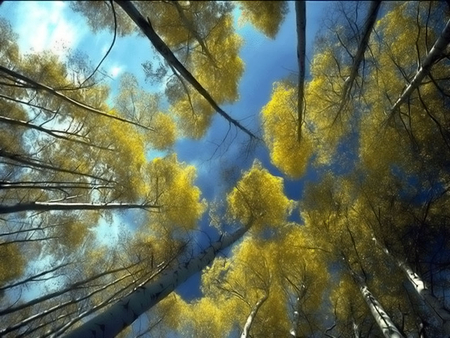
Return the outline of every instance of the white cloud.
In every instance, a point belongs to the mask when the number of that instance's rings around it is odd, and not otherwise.
[[[71,11],[68,7],[67,3],[60,1],[53,1],[51,2],[22,2],[18,3],[19,8],[16,9],[16,13],[20,16],[15,22],[14,30],[19,34],[19,46],[22,53],[33,52],[41,52],[45,50],[50,50],[60,56],[64,55],[69,48],[75,48],[85,31],[79,29],[69,18]]]

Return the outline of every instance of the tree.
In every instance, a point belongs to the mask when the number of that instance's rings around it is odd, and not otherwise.
[[[450,152],[449,93],[449,8],[446,2],[338,2],[324,18],[311,51],[307,50],[315,4],[264,1],[260,2],[170,1],[144,2],[74,2],[70,7],[92,31],[113,35],[113,42],[96,66],[88,56],[73,50],[60,57],[49,51],[26,53],[19,48],[21,39],[5,19],[0,19],[0,312],[3,324],[1,336],[146,336],[247,337],[273,336],[310,337],[423,337],[449,336],[448,272],[450,267],[449,226]],[[287,42],[299,75],[275,79],[270,97],[260,98],[259,118],[242,120],[248,113],[231,105],[250,93],[240,89],[239,79],[245,78],[244,62],[256,64],[266,57],[256,50],[259,60],[247,61],[244,47],[250,36],[267,45],[277,38]],[[134,52],[127,54],[126,71],[118,80],[105,77],[101,68],[123,37],[132,35],[141,41],[147,60],[136,73]],[[208,168],[200,163],[205,147],[233,125],[237,133],[219,162],[213,157]],[[250,137],[259,147],[242,160],[236,156],[239,142]],[[195,285],[188,296],[179,286],[188,280]],[[253,79],[253,93],[265,92],[258,79]],[[248,22],[256,29],[241,28]]]

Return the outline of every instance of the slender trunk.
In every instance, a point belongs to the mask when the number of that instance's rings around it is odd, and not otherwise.
[[[41,161],[29,158],[20,154],[11,153],[7,151],[0,149],[0,156],[19,163],[23,164],[28,167],[32,168],[52,170],[52,171],[69,173],[75,175],[83,176],[103,181],[109,183],[110,181],[106,179],[97,176],[79,172],[78,171],[56,167],[52,165],[41,162]]]
[[[301,130],[303,122],[304,93],[305,69],[306,40],[306,8],[304,0],[300,0],[295,2],[296,19],[297,33],[297,55],[299,72],[298,81],[298,100],[297,104],[298,114],[298,142],[302,141],[301,140]]]
[[[86,182],[80,182],[58,181],[0,181],[0,189],[51,189],[55,190],[68,189],[86,189],[90,190],[109,189],[113,189],[113,186],[103,185],[99,185],[93,184]]]
[[[6,232],[0,233],[0,237],[10,236],[20,234],[32,232],[34,233],[39,231],[42,232],[47,229],[55,228],[56,227],[61,226],[59,225],[48,225],[50,226],[40,227],[42,226],[29,228],[27,229],[23,229],[15,231]]]
[[[32,238],[26,239],[20,239],[12,240],[4,242],[0,242],[0,247],[17,243],[21,243],[34,242],[44,241],[49,240],[62,238],[59,236],[47,236],[49,237],[36,238],[30,239]]]
[[[72,133],[68,133],[64,131],[48,129],[38,125],[35,125],[29,122],[8,118],[9,117],[0,116],[0,122],[11,125],[15,125],[39,131],[56,138],[76,143],[82,144],[87,146],[96,148],[104,150],[112,151],[112,149],[105,147],[99,146],[83,140],[74,138],[74,136],[81,138],[83,137]],[[62,134],[72,135],[72,137],[61,135]]]
[[[352,269],[345,255],[342,253],[345,262],[347,266],[347,269],[361,293],[368,306],[375,321],[386,338],[404,338],[404,335],[400,332],[391,319],[377,300],[372,294],[368,288],[364,279],[357,273]],[[347,228],[350,233],[351,234],[350,230]]]
[[[414,90],[418,88],[422,81],[428,74],[430,71],[432,66],[438,59],[443,53],[445,49],[450,42],[450,20],[449,20],[441,34],[423,61],[421,66],[412,80],[392,107],[387,121],[388,122],[393,118],[396,112],[402,103],[406,101]]]
[[[42,318],[47,316],[54,312],[70,305],[73,305],[90,298],[96,294],[126,279],[126,278],[133,277],[133,273],[127,273],[127,274],[105,285],[100,288],[93,291],[81,297],[64,302],[33,315],[17,323],[6,328],[0,332],[0,334],[4,335],[11,332],[16,331],[25,326],[29,327],[23,335],[17,335],[18,337],[26,335],[29,335],[39,329],[53,322],[52,318],[50,322],[46,322]],[[38,320],[45,322],[41,323],[35,327],[32,327],[32,323]],[[121,291],[125,290],[126,288],[130,287],[131,284],[120,290]],[[144,271],[142,269],[136,272]]]
[[[417,293],[427,305],[439,323],[439,327],[440,327],[443,335],[450,338],[450,313],[432,293],[427,287],[422,279],[404,262],[398,261],[399,267],[403,270],[411,284],[412,284]]]
[[[167,296],[177,287],[184,282],[190,277],[203,269],[213,261],[218,252],[228,247],[241,238],[247,231],[249,227],[243,227],[232,234],[224,237],[220,240],[212,244],[201,252],[198,256],[184,263],[170,271],[166,271],[157,278],[142,286],[137,289],[128,296],[122,299],[103,312],[69,333],[66,338],[86,337],[113,337],[132,323],[142,314],[147,311]]]
[[[368,46],[369,38],[376,20],[377,16],[381,3],[381,1],[375,0],[377,1],[372,1],[367,16],[363,31],[363,35],[358,47],[353,63],[350,73],[349,77],[345,80],[344,85],[342,92],[340,105],[338,111],[336,115],[335,122],[345,106],[348,101],[351,89],[358,73],[359,68],[362,61],[363,61],[365,52]]]
[[[197,80],[184,66],[176,57],[165,43],[154,30],[149,19],[146,20],[138,10],[134,6],[131,1],[114,0],[136,24],[147,37],[155,48],[164,58],[172,66],[204,97],[215,110],[230,123],[247,134],[253,139],[257,139],[257,137],[250,131],[226,113],[215,101],[209,93]]]
[[[171,0],[170,4],[172,4],[176,9],[179,15],[182,22],[185,26],[194,37],[201,47],[203,52],[211,61],[216,67],[215,60],[211,53],[210,52],[201,36],[200,36],[184,13],[184,11],[182,7],[177,1],[173,0]]]
[[[395,261],[397,264],[403,271],[415,290],[417,294],[424,302],[437,321],[439,322],[439,327],[442,331],[445,336],[450,336],[450,312],[444,306],[433,294],[426,285],[419,275],[415,273],[407,263],[407,262],[397,259],[390,253],[388,249],[384,246],[374,237],[375,241],[385,254]]]
[[[249,315],[244,326],[241,336],[241,338],[247,338],[249,334],[250,330],[255,318],[258,311],[262,305],[267,299],[269,294],[265,294],[255,305]]]
[[[138,284],[134,283],[135,287],[131,290],[121,295],[122,292],[126,290],[129,286],[122,288],[110,296],[99,303],[83,312],[79,312],[68,322],[64,323],[58,327],[54,328],[50,331],[47,331],[45,335],[41,338],[50,337],[54,338],[59,337],[72,326],[83,318],[89,315],[114,302],[115,302],[124,297],[126,297],[140,287],[146,284],[153,279],[168,267],[172,261],[177,257],[175,256],[170,260],[162,265],[157,271],[153,273],[147,278],[142,278],[145,280]]]
[[[77,107],[95,114],[103,116],[127,123],[152,131],[152,128],[147,127],[133,121],[127,119],[112,115],[106,113],[100,110],[87,105],[69,97],[48,86],[38,82],[14,71],[0,65],[0,71],[27,83],[37,90],[42,90],[47,92]]]
[[[358,325],[352,315],[352,325],[354,336],[356,338],[360,338],[360,334]]]
[[[372,294],[369,290],[366,284],[358,277],[353,278],[357,281],[360,291],[370,310],[375,321],[386,338],[402,338],[404,337],[397,328],[389,316],[385,311],[381,305]]]
[[[73,184],[75,185],[56,185],[52,186],[48,185],[24,184],[20,182],[10,182],[6,183],[0,182],[0,189],[26,189],[53,190],[57,190],[62,191],[65,189],[83,189],[90,190],[109,189],[113,189],[113,187],[107,186],[99,186],[79,185]]]
[[[144,204],[122,203],[98,203],[94,204],[88,203],[69,203],[47,202],[33,202],[29,203],[20,203],[10,206],[0,205],[0,214],[4,214],[20,212],[25,211],[43,211],[66,210],[110,210],[133,209],[158,209],[161,207],[151,204]]]
[[[73,263],[68,262],[70,263],[65,263],[39,273],[29,277],[17,282],[4,286],[0,287],[0,291],[16,287],[20,285],[27,284],[25,283],[47,280],[55,277],[51,276],[50,276],[46,278],[43,278],[44,275],[54,272],[59,269],[71,264]]]
[[[54,298],[71,291],[79,289],[84,287],[86,283],[93,281],[103,276],[114,273],[129,269],[137,265],[139,263],[135,263],[125,267],[109,270],[75,283],[61,290],[50,293],[34,299],[28,302],[17,305],[0,310],[0,316],[3,316],[7,314],[16,312],[29,307],[43,302],[50,299]]]
[[[300,301],[301,301],[300,297],[296,297],[295,304],[295,308],[293,314],[293,316],[292,327],[290,331],[290,335],[294,338],[298,337],[297,336],[297,330],[299,323],[299,315]]]

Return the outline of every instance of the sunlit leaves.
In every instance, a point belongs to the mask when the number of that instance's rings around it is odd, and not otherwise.
[[[436,170],[447,163],[443,154],[449,151],[448,125],[444,107],[448,105],[448,99],[444,88],[448,87],[448,62],[443,60],[432,66],[429,78],[425,78],[417,90],[412,93],[407,102],[403,103],[398,110],[391,112],[391,108],[406,86],[418,71],[418,66],[423,61],[440,32],[441,27],[446,20],[445,12],[439,3],[396,3],[387,15],[378,21],[376,29],[378,33],[372,37],[372,65],[365,96],[371,108],[367,113],[370,118],[362,119],[361,130],[361,158],[371,170],[389,172],[393,164],[401,166],[405,173],[414,171],[419,165],[425,170]],[[426,158],[435,161],[436,167],[427,165],[422,161]],[[447,176],[442,170],[438,175]]]
[[[125,73],[121,78],[120,91],[115,100],[115,109],[123,116],[142,125],[148,129],[146,131],[138,128],[137,132],[141,132],[139,136],[151,144],[154,148],[163,150],[171,147],[174,143],[177,135],[176,131],[175,122],[171,116],[167,114],[163,114],[159,109],[159,99],[158,95],[146,91],[141,88],[135,76],[129,73]]]
[[[241,17],[239,18],[242,23],[249,22],[268,37],[274,39],[288,11],[288,3],[285,1],[238,1],[242,11]]]
[[[213,60],[199,51],[188,54],[187,63],[188,70],[192,68],[192,74],[209,93],[218,104],[235,102],[238,98],[238,81],[243,74],[244,64],[239,55],[239,50],[242,44],[242,39],[233,31],[232,20],[230,14],[217,18],[217,25],[208,33],[208,49],[213,56]],[[179,119],[179,127],[187,137],[200,138],[204,135],[213,115],[214,110],[208,102],[190,85],[179,77],[174,75],[167,84],[166,93],[173,104],[171,110]]]
[[[158,221],[165,227],[174,231],[178,228],[186,230],[193,229],[205,209],[205,202],[200,199],[201,192],[198,187],[194,186],[195,174],[195,167],[178,162],[175,154],[164,158],[156,158],[149,165],[148,172],[151,182],[151,195],[156,205],[161,206],[161,212],[158,216]]]
[[[312,155],[313,149],[309,133],[305,131],[299,144],[297,137],[297,127],[296,90],[294,86],[286,83],[276,83],[274,86],[271,99],[267,105],[262,109],[262,114],[264,133],[264,139],[270,151],[272,162],[281,170],[291,177],[300,177],[305,173],[308,161]]]
[[[251,169],[243,174],[241,179],[227,197],[229,212],[231,218],[247,226],[251,225],[256,228],[260,228],[262,226],[277,227],[283,224],[290,213],[294,203],[286,197],[283,192],[283,182],[282,178],[271,175],[258,161],[255,161]]]
[[[154,131],[154,135],[152,135],[151,142],[156,149],[166,149],[172,146],[175,142],[177,134],[176,133],[176,127],[174,121],[171,117],[166,114],[158,113],[154,115],[152,123]]]

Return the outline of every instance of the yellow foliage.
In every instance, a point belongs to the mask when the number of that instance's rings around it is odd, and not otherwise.
[[[232,18],[229,14],[221,18],[216,28],[212,30],[208,37],[208,48],[214,59],[212,60],[204,55],[204,53],[192,53],[189,61],[192,65],[192,74],[198,81],[209,93],[217,104],[229,103],[233,102],[239,97],[238,88],[238,81],[242,75],[244,70],[244,64],[239,55],[239,51],[242,45],[242,38],[233,31]],[[179,119],[178,123],[179,127],[187,137],[199,138],[203,137],[210,124],[211,119],[215,111],[207,101],[190,85],[186,83],[189,93],[184,96],[172,105],[171,110]],[[175,89],[185,91],[184,86]]]
[[[239,1],[240,7],[242,11],[241,17],[239,19],[241,24],[249,22],[268,37],[274,39],[288,11],[288,5],[287,1]]]
[[[272,162],[283,172],[292,177],[299,178],[305,173],[308,162],[313,152],[313,146],[311,142],[311,137],[307,129],[303,127],[302,139],[300,143],[298,142],[297,129],[298,122],[296,104],[297,96],[296,89],[292,86],[277,82],[274,86],[270,102],[262,109],[262,116],[264,132],[264,139],[268,148],[269,148]]]
[[[162,158],[156,158],[149,164],[148,171],[151,182],[151,193],[155,204],[161,206],[161,211],[158,215],[158,220],[163,226],[174,230],[178,228],[189,230],[195,228],[199,219],[205,210],[206,206],[204,201],[200,200],[201,192],[199,188],[194,186],[195,174],[195,167],[178,162],[175,154]]]
[[[154,134],[150,140],[153,146],[157,149],[163,150],[171,147],[175,143],[176,137],[176,128],[174,120],[169,115],[161,113],[157,113],[153,118],[153,122]]]
[[[103,152],[106,162],[110,163],[110,168],[114,168],[115,178],[124,188],[120,193],[131,200],[135,200],[147,193],[148,186],[142,180],[141,170],[144,166],[146,162],[145,153],[145,144],[144,135],[137,132],[136,127],[113,119],[109,124],[107,136],[114,145],[114,151]],[[122,196],[121,200],[124,200]]]
[[[214,110],[208,102],[197,92],[192,89],[189,96],[187,96],[173,104],[170,108],[170,112],[174,114],[177,118],[178,129],[186,136],[198,139],[204,136],[205,133],[210,124],[211,119],[214,113]]]
[[[261,163],[255,160],[252,167],[249,171],[245,172],[235,188],[227,195],[228,211],[231,218],[242,223],[247,226],[252,224],[252,228],[260,229],[264,226],[274,227],[275,228],[283,224],[293,208],[293,202],[286,197],[283,192],[283,179],[272,175],[268,171],[262,167]]]

